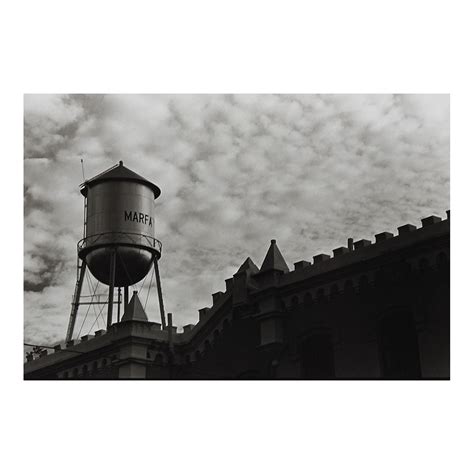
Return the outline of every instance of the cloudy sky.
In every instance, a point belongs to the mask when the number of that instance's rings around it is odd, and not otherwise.
[[[346,244],[348,237],[372,239],[375,233],[395,230],[401,224],[412,223],[418,226],[421,218],[435,213],[444,218],[449,205],[449,96],[443,95],[101,95],[25,95],[25,159],[24,164],[25,220],[25,341],[50,345],[65,338],[75,280],[76,243],[82,236],[83,201],[77,186],[82,182],[80,158],[84,158],[86,179],[123,160],[125,165],[160,186],[162,194],[155,204],[156,235],[163,243],[161,273],[166,310],[172,312],[177,326],[196,322],[198,308],[211,305],[211,293],[225,289],[224,279],[231,277],[248,255],[260,266],[271,239],[275,238],[289,265]],[[84,334],[104,326],[97,305],[87,313],[82,306],[76,328]],[[151,290],[146,308],[150,319],[160,321],[155,291]],[[147,299],[148,280],[140,293],[143,303]],[[89,295],[88,285],[95,283],[86,279],[83,292]]]

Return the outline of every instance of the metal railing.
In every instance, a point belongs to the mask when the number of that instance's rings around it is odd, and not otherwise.
[[[162,243],[157,239],[151,236],[145,234],[129,232],[107,232],[88,236],[80,240],[77,245],[78,253],[87,248],[100,246],[103,245],[119,245],[136,246],[152,248],[161,253],[162,247]]]

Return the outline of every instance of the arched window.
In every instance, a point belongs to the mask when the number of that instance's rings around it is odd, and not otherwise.
[[[348,279],[350,280],[346,280],[344,286],[344,292],[349,294],[353,293],[354,289],[352,280]]]
[[[313,299],[311,293],[307,292],[304,296],[304,306],[307,307],[311,306]]]
[[[319,288],[317,292],[317,299],[318,303],[325,303],[327,300],[324,288]]]
[[[296,295],[291,298],[291,306],[294,307],[298,306],[299,302],[298,295],[297,297]]]
[[[82,375],[85,377],[87,377],[89,373],[87,364],[83,365],[82,370]]]
[[[107,359],[103,358],[105,359],[102,359],[101,366],[103,368],[105,368],[107,364]]]
[[[201,358],[201,352],[198,350],[196,350],[194,356],[195,354],[195,360],[200,360]]]
[[[215,329],[213,332],[213,340],[214,344],[216,343],[218,339],[220,334],[218,329]]]
[[[77,378],[78,376],[78,368],[74,368],[73,371],[73,378]]]
[[[410,311],[405,308],[394,310],[384,316],[380,321],[380,339],[382,358],[382,363],[383,377],[391,379],[414,379],[420,377],[420,369],[418,343],[418,338],[413,317]]]
[[[424,274],[428,272],[430,266],[427,258],[421,258],[419,262],[419,269],[420,273]]]
[[[321,332],[308,336],[301,342],[300,349],[301,373],[302,377],[306,379],[327,379],[335,377],[334,352],[333,343],[331,335],[328,330],[321,330]]]
[[[94,361],[93,366],[93,372],[96,372],[98,369],[98,362],[96,361]]]
[[[63,378],[66,379],[70,376],[69,375],[68,371],[65,371],[63,374]]]
[[[387,279],[386,272],[385,270],[381,268],[382,269],[377,270],[375,274],[375,285],[377,286],[381,286],[385,284]]]
[[[229,320],[227,319],[225,319],[223,323],[223,331],[226,332],[229,330],[230,326]]]
[[[337,296],[339,293],[339,289],[337,284],[332,284],[330,288],[330,296],[333,297]]]
[[[164,364],[164,358],[162,353],[157,353],[155,357],[155,363],[160,366],[163,366]]]
[[[210,351],[211,347],[211,345],[209,341],[210,340],[206,340],[204,346],[204,351],[206,352]]]
[[[369,281],[367,275],[362,275],[359,279],[359,290],[361,293],[367,291],[369,287]]]

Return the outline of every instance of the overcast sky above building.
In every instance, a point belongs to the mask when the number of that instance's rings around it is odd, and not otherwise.
[[[25,340],[50,345],[65,337],[76,274],[76,243],[82,237],[83,203],[78,186],[83,181],[80,160],[84,158],[86,179],[123,160],[125,165],[161,187],[163,193],[155,203],[156,235],[163,243],[161,273],[166,310],[173,313],[175,325],[196,323],[199,308],[212,305],[211,293],[225,289],[224,279],[231,277],[248,255],[260,266],[271,241],[274,237],[290,268],[296,260],[312,260],[312,256],[347,244],[347,237],[373,239],[373,234],[388,230],[395,233],[398,226],[409,223],[419,226],[419,219],[435,213],[444,218],[449,205],[449,95],[124,95],[26,95],[25,100]],[[86,310],[80,309],[77,330],[82,326],[81,334],[97,330],[95,306],[82,324]],[[156,291],[150,291],[146,309],[150,320],[159,321]],[[144,304],[148,289],[146,282],[140,295]],[[86,279],[84,292],[90,295]],[[104,326],[100,315],[97,324]]]

